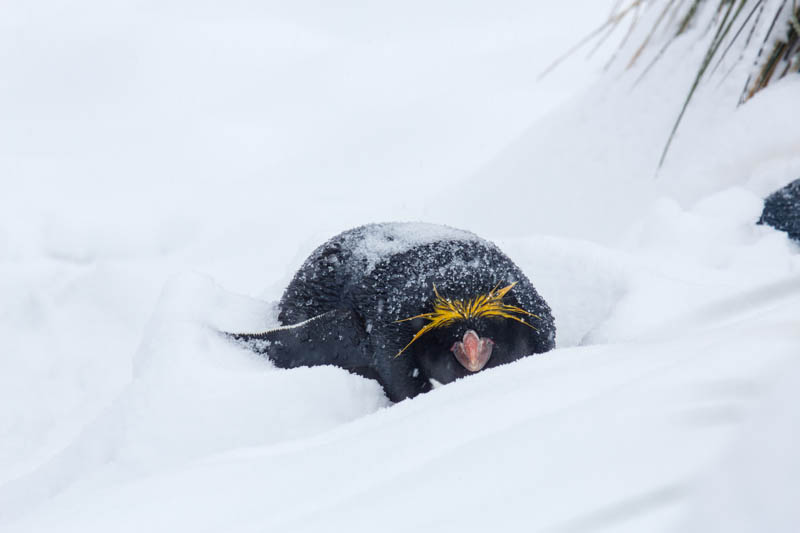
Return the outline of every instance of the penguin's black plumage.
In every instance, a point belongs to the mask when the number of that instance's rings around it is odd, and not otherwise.
[[[788,236],[795,241],[800,242],[800,178],[783,187],[766,198],[762,214],[758,222],[760,224],[766,224],[778,230],[787,232]]]
[[[390,400],[397,402],[432,389],[432,380],[444,384],[479,370],[505,364],[525,356],[548,351],[555,346],[555,324],[549,307],[520,269],[493,244],[469,232],[438,225],[415,223],[388,223],[363,226],[343,232],[317,248],[299,269],[279,301],[279,319],[284,326],[262,333],[230,334],[268,357],[280,368],[331,364],[379,381]]]

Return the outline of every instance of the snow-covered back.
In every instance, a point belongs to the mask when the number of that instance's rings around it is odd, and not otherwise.
[[[365,273],[371,272],[379,262],[390,260],[394,256],[399,255],[409,250],[435,242],[452,241],[459,241],[464,242],[477,241],[478,237],[473,233],[441,225],[426,223],[413,222],[400,224],[384,223],[378,223],[369,225],[343,242],[342,246],[350,249],[350,252],[359,263],[365,263]]]
[[[555,56],[602,20],[614,2],[333,2],[59,2],[5,2],[0,14],[0,231],[0,531],[487,531],[797,531],[797,368],[800,343],[800,249],[784,234],[757,223],[765,196],[800,177],[800,123],[794,115],[800,79],[790,76],[735,108],[749,59],[736,66],[737,49],[720,69],[734,74],[703,85],[691,104],[663,169],[656,176],[658,157],[694,74],[688,58],[701,58],[710,37],[701,26],[679,38],[642,81],[620,61],[602,75],[602,49],[587,63],[579,56],[539,84],[535,77]],[[552,308],[558,330],[556,350],[450,384],[390,407],[376,383],[330,367],[281,370],[216,335],[215,330],[259,330],[276,325],[275,301],[309,252],[343,229],[381,220],[424,220],[463,229],[492,240],[519,265]]]

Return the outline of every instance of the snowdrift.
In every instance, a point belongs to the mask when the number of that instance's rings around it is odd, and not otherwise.
[[[800,177],[800,123],[786,109],[795,106],[800,80],[789,77],[736,109],[739,85],[707,85],[696,95],[663,169],[655,176],[659,154],[691,78],[677,65],[704,52],[704,32],[687,33],[638,86],[635,73],[614,67],[587,91],[566,102],[557,85],[535,86],[531,60],[541,66],[572,39],[545,22],[573,8],[523,6],[512,2],[489,8],[444,3],[435,7],[413,2],[398,10],[233,5],[228,11],[175,3],[59,12],[76,24],[67,26],[15,5],[2,24],[21,31],[21,59],[0,58],[17,76],[1,90],[12,97],[5,132],[0,161],[4,191],[0,206],[0,528],[4,531],[430,531],[794,531],[797,527],[797,356],[800,346],[800,249],[782,233],[757,224],[765,195]],[[494,241],[520,266],[552,308],[558,330],[557,350],[484,372],[391,407],[376,383],[330,367],[282,370],[217,336],[216,329],[256,330],[275,323],[274,302],[304,257],[326,237],[369,221],[411,219],[462,227]],[[587,30],[608,7],[586,1]],[[84,74],[72,82],[56,59]],[[47,50],[59,43],[71,43],[53,57]],[[100,64],[110,69],[90,83]],[[26,76],[26,64],[43,67]]]

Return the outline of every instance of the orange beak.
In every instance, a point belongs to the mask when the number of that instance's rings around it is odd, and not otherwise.
[[[476,372],[482,369],[487,363],[491,356],[492,350],[494,343],[491,339],[485,338],[480,338],[474,330],[469,330],[464,334],[462,342],[455,342],[451,348],[456,358],[465,368],[471,372]]]

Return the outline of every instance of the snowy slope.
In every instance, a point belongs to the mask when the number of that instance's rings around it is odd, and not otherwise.
[[[5,74],[0,90],[0,342],[0,481],[25,474],[64,446],[131,382],[131,363],[164,285],[173,276],[199,270],[231,291],[274,300],[305,256],[332,233],[369,221],[420,219],[422,198],[473,169],[556,102],[565,100],[564,82],[585,83],[591,75],[580,66],[541,86],[534,79],[551,57],[548,45],[566,47],[573,38],[548,24],[540,7],[516,1],[494,5],[414,2],[392,7],[354,1],[327,8],[315,2],[227,2],[221,4],[174,1],[164,2],[5,2],[0,9],[0,68]],[[594,15],[580,26],[587,29],[606,11],[606,6],[588,9]]]
[[[800,124],[785,112],[800,86],[792,77],[735,109],[736,83],[706,86],[694,103],[663,170],[654,178],[655,164],[692,73],[678,69],[681,58],[702,55],[705,35],[694,31],[636,88],[632,71],[596,72],[602,61],[570,63],[540,85],[535,73],[608,12],[606,3],[583,2],[585,20],[568,16],[576,6],[404,2],[403,7],[361,3],[176,3],[4,5],[1,66],[14,74],[0,89],[0,269],[0,531],[408,531],[795,531],[800,523],[793,502],[797,493],[797,355],[800,351],[800,253],[782,233],[756,225],[764,194],[800,176]],[[494,241],[522,267],[553,309],[558,329],[558,350],[473,376],[391,407],[375,383],[333,368],[279,370],[214,334],[215,329],[258,329],[274,323],[274,301],[297,266],[316,245],[339,230],[369,221],[423,219],[464,227]],[[575,92],[597,77],[590,91]]]

